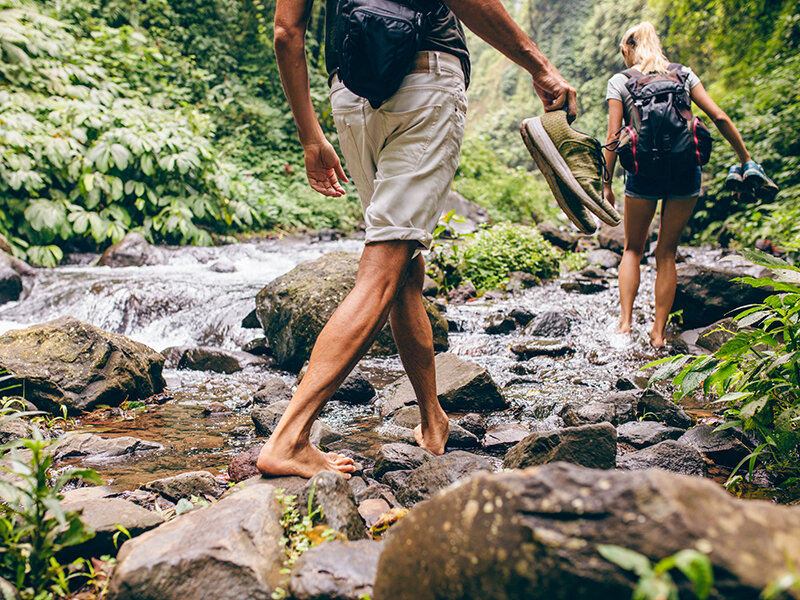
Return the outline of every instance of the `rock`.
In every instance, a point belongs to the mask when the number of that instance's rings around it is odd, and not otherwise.
[[[467,280],[459,286],[448,293],[446,298],[451,305],[461,305],[477,297],[477,291],[475,287],[471,282]]]
[[[284,531],[280,522],[282,508],[274,496],[274,487],[265,484],[241,489],[213,504],[185,514],[125,543],[119,552],[118,561],[111,580],[109,599],[114,600],[186,600],[192,598],[213,598],[217,600],[269,600],[274,590],[285,581],[280,572],[285,558],[281,541]]]
[[[458,422],[461,427],[477,437],[481,438],[485,435],[487,428],[487,422],[486,417],[477,413],[467,413],[460,418]]]
[[[499,453],[503,453],[532,433],[527,425],[516,423],[502,423],[488,426],[483,441],[483,446],[488,452]]]
[[[621,255],[610,250],[601,248],[599,249],[590,251],[587,256],[587,262],[591,265],[597,265],[606,269],[618,267],[621,261]]]
[[[704,327],[723,318],[736,309],[751,304],[759,304],[771,291],[767,288],[755,288],[732,280],[746,275],[759,276],[763,274],[763,270],[744,267],[711,267],[690,263],[685,263],[677,265],[677,287],[672,311],[683,310],[683,323],[686,328]]]
[[[622,391],[628,391],[637,389],[636,385],[630,378],[624,377],[619,377],[615,383],[615,389]]]
[[[570,330],[572,321],[564,312],[548,311],[538,315],[532,322],[527,325],[523,331],[524,335],[539,337],[564,337]]]
[[[156,265],[166,263],[164,252],[148,243],[141,234],[133,232],[127,234],[122,240],[106,249],[98,261],[98,266],[121,267]]]
[[[177,475],[148,482],[143,486],[145,490],[155,492],[174,502],[178,502],[181,498],[189,499],[193,496],[201,497],[208,496],[215,498],[221,495],[222,489],[219,483],[212,474],[206,471],[193,471],[181,473]]]
[[[485,328],[485,332],[489,334],[506,334],[516,329],[516,322],[508,316],[501,314],[495,314],[488,317],[488,322]]]
[[[34,431],[38,431],[44,437],[46,437],[38,426],[22,418],[15,418],[6,420],[6,415],[0,412],[0,446],[14,440],[33,437]]]
[[[537,286],[541,281],[533,274],[522,271],[513,271],[508,274],[508,279],[504,287],[509,292],[517,292]]]
[[[258,318],[257,313],[255,309],[254,309],[244,317],[241,323],[242,328],[249,329],[262,329],[262,326]]]
[[[631,421],[617,426],[617,433],[618,441],[626,443],[637,448],[641,448],[654,445],[669,439],[675,440],[683,435],[684,430],[679,428],[671,427],[652,421]]]
[[[707,553],[714,570],[713,600],[757,598],[763,589],[787,573],[787,565],[800,564],[800,514],[797,507],[776,506],[769,502],[737,500],[714,482],[653,469],[645,471],[598,471],[567,464],[554,464],[525,470],[492,474],[482,473],[420,505],[394,527],[380,558],[373,596],[376,600],[459,600],[467,598],[489,598],[499,600],[629,600],[638,577],[598,555],[597,544],[614,544],[645,555],[653,563],[690,547]],[[692,596],[689,583],[677,579],[683,598]]]
[[[375,389],[362,371],[356,367],[347,377],[336,392],[332,395],[331,400],[339,401],[348,404],[368,404],[376,395]]]
[[[268,405],[278,402],[285,401],[287,402],[291,400],[293,394],[292,391],[282,378],[277,377],[271,377],[260,386],[253,398],[253,403]]]
[[[594,265],[590,265],[580,270],[580,274],[583,278],[596,279],[606,279],[608,275],[605,270],[598,266]]]
[[[576,426],[595,423],[608,422],[617,425],[637,419],[636,409],[638,404],[638,399],[636,395],[631,393],[617,393],[609,395],[604,401],[592,401],[586,404],[567,403],[558,414],[568,426]]]
[[[354,492],[356,501],[359,505],[367,500],[374,499],[384,500],[391,508],[397,508],[401,506],[391,489],[388,485],[373,482],[361,489],[358,493]]]
[[[463,218],[463,222],[457,222],[451,219],[448,225],[456,234],[462,234],[475,232],[480,225],[491,223],[489,214],[486,208],[477,203],[467,199],[457,192],[451,190],[446,197],[442,213],[443,217],[451,211]],[[445,223],[440,219],[440,225]]]
[[[699,452],[689,445],[670,439],[642,449],[622,455],[617,457],[617,468],[625,470],[640,470],[652,468],[658,468],[686,475],[704,476],[706,471],[706,464]]]
[[[426,274],[424,278],[423,285],[422,294],[427,297],[433,297],[437,296],[439,292],[439,288],[437,283],[431,278]]]
[[[336,308],[353,287],[360,256],[351,253],[335,252],[327,254],[316,260],[303,263],[288,273],[272,281],[258,293],[256,300],[258,320],[262,323],[278,367],[284,369],[297,372],[308,358],[318,335]],[[445,350],[447,346],[447,324],[431,303],[424,299],[425,307],[434,332],[434,345],[437,350]],[[388,324],[381,333],[372,349],[374,353],[392,354],[397,353]]]
[[[371,596],[379,558],[383,543],[369,540],[352,542],[333,541],[321,544],[309,550],[298,559],[293,568],[289,586],[291,597],[297,600],[362,600]]]
[[[259,337],[248,342],[241,347],[242,351],[257,356],[271,356],[271,349],[269,348],[268,341],[265,337]]]
[[[168,368],[173,369],[177,368],[180,361],[184,354],[190,347],[188,346],[172,346],[161,351],[160,354],[165,358],[164,368]]]
[[[649,420],[658,420],[669,426],[685,429],[694,425],[694,420],[682,408],[676,405],[674,401],[653,390],[646,390],[638,394],[639,401],[637,411],[638,415]]]
[[[617,434],[615,428],[609,423],[600,423],[567,428],[560,430],[533,433],[509,450],[503,461],[503,468],[515,469],[561,461],[598,469],[614,469],[615,463]]]
[[[447,448],[476,448],[480,446],[480,440],[476,436],[459,425],[458,423],[451,419],[449,422],[449,432],[447,444]],[[408,428],[412,430],[421,423],[421,418],[418,406],[409,406],[399,410],[392,418],[392,423],[400,427]],[[406,437],[410,443],[414,442],[413,431],[410,431]]]
[[[513,309],[509,312],[509,317],[511,318],[521,326],[525,326],[535,317],[534,313],[526,309],[517,307]]]
[[[623,223],[613,227],[601,222],[598,233],[598,242],[601,248],[609,250],[618,253],[623,253],[625,246],[625,236]]]
[[[212,402],[203,408],[203,414],[206,416],[217,417],[222,416],[226,417],[232,414],[232,412],[230,408],[224,404],[219,402]]]
[[[123,436],[112,438],[104,438],[96,434],[88,433],[72,433],[67,435],[53,446],[52,451],[55,460],[63,460],[77,458],[81,458],[86,464],[126,458],[138,454],[162,449],[163,445],[129,436]]]
[[[574,347],[556,340],[544,338],[532,339],[513,344],[510,347],[511,352],[516,355],[519,359],[526,360],[537,356],[560,357],[572,355],[575,351]]]
[[[604,282],[588,279],[577,278],[571,281],[566,281],[561,284],[562,289],[568,292],[578,293],[586,295],[600,292],[609,288]]]
[[[696,345],[701,347],[711,352],[715,352],[734,336],[738,329],[733,319],[729,317],[720,320],[710,325],[698,334]]]
[[[243,438],[247,438],[252,436],[253,432],[251,428],[245,425],[237,426],[230,430],[229,435],[234,437]]]
[[[486,369],[474,363],[465,361],[450,353],[442,353],[435,357],[436,380],[438,400],[446,412],[485,412],[506,408],[508,405]],[[400,379],[398,384],[381,405],[381,415],[385,417],[408,405],[416,404],[416,396],[408,377],[404,376]]]
[[[343,534],[350,540],[364,539],[368,536],[357,507],[353,493],[345,477],[336,473],[325,471],[317,474],[308,481],[303,489],[298,495],[297,502],[302,514],[306,514],[309,496],[313,493],[312,503],[314,508],[321,507],[322,511],[320,522]]]
[[[391,508],[390,504],[383,498],[369,498],[358,504],[358,512],[364,521],[367,528],[371,528],[374,524],[378,522],[383,515]]]
[[[0,600],[20,600],[20,596],[18,590],[13,586],[11,582],[1,577],[0,578]]]
[[[84,524],[95,532],[95,536],[79,545],[69,548],[67,552],[69,556],[96,557],[106,554],[114,555],[117,551],[113,538],[119,532],[118,525],[129,531],[131,537],[135,537],[160,525],[165,520],[160,515],[127,500],[107,497],[82,499],[71,497],[67,492],[61,504],[63,511],[79,511]]]
[[[233,262],[227,259],[223,258],[209,266],[209,270],[219,273],[233,273],[237,271],[237,268]]]
[[[263,444],[258,444],[245,451],[235,455],[231,460],[228,469],[228,476],[230,480],[235,483],[241,482],[249,479],[253,477],[260,477],[261,474],[256,467],[257,459]]]
[[[89,410],[100,404],[115,406],[126,400],[146,398],[162,391],[166,385],[162,375],[164,358],[149,347],[117,334],[109,333],[71,317],[62,317],[52,321],[20,330],[13,330],[0,335],[0,370],[5,370],[24,386],[26,399],[32,401],[41,409],[60,415],[60,406],[64,405],[73,414]]]
[[[486,458],[462,451],[455,451],[440,456],[434,457],[409,473],[403,486],[397,490],[397,496],[401,503],[408,507],[428,498],[458,480],[478,471],[492,471],[491,465]]]
[[[240,351],[232,351],[209,347],[197,347],[186,349],[176,368],[203,371],[209,371],[228,374],[240,371],[249,366],[264,365],[264,360],[249,353]]]
[[[432,453],[422,448],[403,443],[392,443],[381,446],[378,452],[378,455],[374,469],[373,475],[377,480],[385,473],[395,470],[408,470],[417,468],[434,456]]]
[[[409,477],[412,472],[411,470],[397,470],[385,473],[381,479],[386,485],[396,492],[397,492],[405,487]]]
[[[691,446],[717,464],[734,467],[751,452],[729,429],[721,431],[714,431],[717,425],[707,424],[700,424],[691,429],[678,438],[679,442]]]
[[[289,401],[279,401],[271,404],[265,407],[257,407],[253,409],[251,416],[257,432],[263,436],[267,436],[271,435],[275,427],[289,404]],[[312,425],[310,436],[311,444],[325,446],[341,439],[341,436],[333,430],[326,424],[318,420]]]
[[[536,228],[541,234],[543,238],[553,245],[565,251],[574,251],[577,245],[579,237],[571,232],[563,230],[552,224],[543,222],[538,224]]]
[[[22,277],[11,266],[11,262],[7,259],[5,254],[0,253],[0,305],[20,299],[23,289]]]

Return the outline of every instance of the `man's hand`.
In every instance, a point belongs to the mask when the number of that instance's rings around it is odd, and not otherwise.
[[[322,142],[310,144],[304,147],[306,173],[311,188],[324,195],[331,197],[340,197],[346,194],[340,183],[340,181],[347,183],[348,179],[342,167],[339,157],[331,144],[326,140]]]
[[[534,75],[533,80],[534,89],[540,98],[544,106],[545,112],[549,112],[564,108],[568,113],[568,121],[572,122],[577,115],[577,97],[576,90],[568,84],[556,69],[552,67]]]

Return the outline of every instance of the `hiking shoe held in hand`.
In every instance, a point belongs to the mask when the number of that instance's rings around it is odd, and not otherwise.
[[[774,200],[780,188],[767,176],[761,165],[753,161],[749,161],[744,164],[743,177],[744,183],[751,188],[758,197],[768,202]]]
[[[561,208],[583,233],[593,233],[597,228],[585,210],[589,210],[611,226],[620,223],[620,215],[602,195],[602,181],[604,165],[600,143],[593,137],[575,130],[568,124],[566,111],[558,110],[523,121],[519,129],[525,144],[547,181]],[[580,211],[577,203],[586,209]]]
[[[743,170],[741,166],[737,164],[738,165],[733,165],[728,169],[728,173],[725,180],[725,188],[732,192],[740,192],[744,181],[743,176]]]

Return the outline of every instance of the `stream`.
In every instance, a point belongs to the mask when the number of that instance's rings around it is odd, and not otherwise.
[[[131,338],[160,351],[172,346],[213,346],[234,350],[264,333],[242,327],[241,321],[255,306],[255,295],[265,284],[302,263],[337,249],[359,253],[364,242],[353,239],[313,243],[305,237],[206,248],[190,247],[166,248],[167,262],[157,266],[115,268],[91,266],[97,255],[70,255],[68,265],[39,271],[32,289],[25,299],[0,307],[0,333],[68,315]],[[642,289],[635,307],[635,330],[632,336],[617,335],[618,299],[614,268],[608,271],[607,289],[587,295],[565,291],[560,285],[576,275],[572,273],[516,294],[447,306],[444,314],[451,323],[450,352],[486,367],[511,403],[511,409],[489,415],[489,422],[540,421],[557,412],[565,402],[587,402],[608,395],[621,377],[644,383],[639,368],[657,356],[648,344],[647,331],[652,319],[653,266],[646,266],[642,273]],[[163,444],[165,449],[128,460],[94,465],[100,474],[116,486],[132,488],[151,480],[191,470],[225,471],[232,456],[256,444],[248,402],[261,383],[276,374],[292,385],[296,375],[257,366],[234,374],[164,369],[171,401],[110,417],[95,413],[77,418],[76,428],[108,436],[129,435]],[[520,330],[493,336],[484,332],[489,317],[516,308],[536,314],[547,311],[562,311],[572,320],[570,333],[563,340],[575,350],[571,357],[539,357],[520,362],[510,350],[510,345],[521,338]],[[331,448],[346,448],[370,457],[382,444],[396,439],[386,430],[373,406],[355,407],[331,401],[321,418],[345,437]],[[399,358],[367,358],[359,365],[379,392],[403,373]],[[707,249],[681,248],[691,261],[713,262],[719,255]],[[203,415],[204,406],[219,401],[233,410],[229,417],[215,418]],[[220,263],[234,272],[216,272]]]

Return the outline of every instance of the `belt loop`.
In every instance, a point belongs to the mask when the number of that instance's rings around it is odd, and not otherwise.
[[[435,72],[437,76],[441,76],[440,59],[440,52],[436,51],[433,53],[435,57]]]

